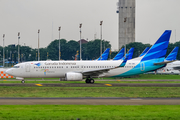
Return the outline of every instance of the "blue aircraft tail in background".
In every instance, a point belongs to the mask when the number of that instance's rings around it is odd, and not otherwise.
[[[124,55],[124,50],[126,49],[122,48],[119,52],[113,59],[114,60],[118,60],[122,59]]]
[[[133,59],[132,58],[134,50],[134,48],[131,48],[126,55],[126,59],[127,57],[128,59],[127,60]],[[125,57],[122,58],[124,61]]]
[[[179,47],[175,47],[170,54],[166,57],[165,61],[172,61],[176,60],[177,55]]]
[[[108,48],[104,51],[104,53],[97,59],[99,61],[99,60],[107,60],[108,59],[108,55],[109,55],[110,48]],[[101,57],[102,56],[102,57]]]
[[[151,47],[146,47],[144,51],[141,53],[139,57],[143,56],[149,49]]]

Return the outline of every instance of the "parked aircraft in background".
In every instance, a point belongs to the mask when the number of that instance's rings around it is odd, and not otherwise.
[[[144,51],[141,53],[139,57],[143,56],[149,49],[151,47],[146,47]]]
[[[107,48],[104,52],[97,60],[107,60],[109,55],[110,48]]]
[[[56,77],[63,78],[66,80],[81,80],[86,79],[86,83],[94,83],[94,79],[92,78],[103,77],[123,77],[135,75],[145,73],[151,71],[156,70],[165,66],[169,61],[165,61],[165,57],[167,50],[171,33],[171,30],[166,30],[156,42],[148,51],[144,56],[138,57],[127,61],[127,56],[125,60],[118,60],[96,61],[36,61],[20,63],[11,68],[5,71],[7,73],[13,76],[17,77],[17,79],[22,79],[22,83],[24,78],[31,78],[38,77],[43,78]]]
[[[134,52],[134,48],[130,48],[130,49],[126,55],[126,57],[123,57],[122,60],[124,60],[127,56],[128,58],[128,60],[132,59],[133,54]]]
[[[174,60],[176,60],[177,55],[179,47],[175,47],[172,51],[167,57],[165,60],[166,61],[173,61],[175,62],[171,62],[172,63],[169,63],[164,67],[160,69],[157,70],[157,73],[166,74],[180,74],[179,70],[180,72],[180,61],[176,61]]]
[[[123,47],[113,59],[114,60],[119,60],[123,58],[125,51],[124,52],[125,49]]]
[[[134,48],[130,48],[130,49],[126,55],[126,57],[124,55],[124,50],[126,49],[122,48],[119,52],[113,59],[114,60],[118,60],[122,59],[123,60],[127,57],[128,57],[128,60],[132,59],[133,54],[134,50]]]

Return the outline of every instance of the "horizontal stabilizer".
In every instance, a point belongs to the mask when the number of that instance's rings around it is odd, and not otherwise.
[[[173,61],[167,61],[156,63],[153,64],[155,65],[161,65],[173,62],[176,60]]]

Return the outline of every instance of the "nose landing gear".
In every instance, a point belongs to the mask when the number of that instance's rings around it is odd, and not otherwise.
[[[25,80],[22,80],[21,83],[24,84],[25,82]]]

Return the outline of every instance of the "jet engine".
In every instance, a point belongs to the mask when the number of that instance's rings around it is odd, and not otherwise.
[[[65,80],[69,81],[73,81],[82,80],[83,78],[83,77],[82,73],[69,72],[65,74]]]

